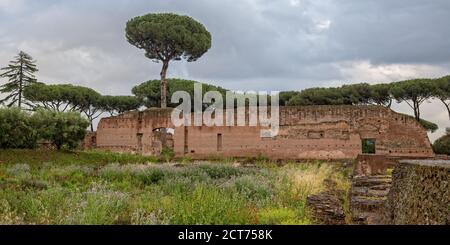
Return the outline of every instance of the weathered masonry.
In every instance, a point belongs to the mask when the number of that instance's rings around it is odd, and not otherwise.
[[[387,108],[376,106],[309,106],[305,107],[280,107],[280,134],[274,138],[260,138],[261,127],[239,127],[182,127],[174,128],[171,122],[171,109],[153,109],[142,112],[130,112],[116,117],[104,118],[100,122],[96,136],[92,137],[88,140],[96,143],[97,149],[123,152],[131,152],[149,155],[158,155],[164,147],[172,148],[177,156],[189,156],[200,159],[214,156],[235,157],[252,157],[261,155],[274,159],[354,159],[361,154],[370,154],[383,155],[391,157],[416,157],[420,158],[435,157],[425,129],[411,117],[397,113]]]

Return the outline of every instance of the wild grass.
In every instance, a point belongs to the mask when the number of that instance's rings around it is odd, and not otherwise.
[[[98,153],[82,153],[80,158],[66,157],[61,165],[42,156],[27,163],[27,157],[9,157],[16,160],[6,163],[3,157],[0,166],[0,224],[104,224],[108,225],[121,224],[143,225],[162,224],[311,224],[313,221],[306,207],[306,197],[324,190],[324,180],[331,178],[345,183],[345,176],[336,165],[319,163],[307,164],[289,164],[280,167],[270,166],[237,167],[229,163],[187,163],[180,165],[165,164],[161,165],[143,163],[139,161],[132,163],[106,163],[102,157],[97,165],[92,159],[86,164],[80,161],[86,155]],[[47,152],[53,156],[61,153]],[[347,188],[344,183],[339,188]]]
[[[0,149],[0,164],[21,164],[25,163],[29,165],[46,163],[62,165],[69,164],[92,164],[99,165],[111,163],[119,163],[123,164],[130,163],[153,163],[159,161],[154,157],[150,157],[132,154],[122,154],[116,153],[95,151],[81,152],[60,151],[46,150],[4,150]]]

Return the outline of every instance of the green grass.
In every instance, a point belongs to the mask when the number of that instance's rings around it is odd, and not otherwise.
[[[25,163],[30,164],[53,163],[62,165],[69,164],[93,164],[102,165],[110,163],[119,163],[123,164],[130,163],[148,163],[157,162],[158,159],[151,157],[147,157],[139,155],[129,154],[124,154],[105,152],[94,151],[84,152],[54,151],[52,150],[0,150],[0,164],[4,163],[11,164],[20,164]]]
[[[325,190],[324,180],[329,178],[340,180],[340,188],[347,188],[346,179],[338,167],[332,164],[287,164],[283,166],[234,167],[231,163],[187,163],[180,165],[169,165],[146,164],[148,159],[137,156],[95,152],[79,153],[61,153],[49,151],[0,151],[0,224],[130,224],[134,225],[151,224],[311,224],[313,221],[306,207],[306,197]]]

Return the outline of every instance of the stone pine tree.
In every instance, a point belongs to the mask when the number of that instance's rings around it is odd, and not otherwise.
[[[161,108],[167,108],[167,82],[166,78],[170,61],[178,61],[184,59],[189,62],[193,62],[197,60],[211,48],[211,35],[203,25],[192,18],[188,16],[182,16],[170,13],[157,13],[136,17],[129,20],[126,26],[126,36],[129,43],[141,49],[145,50],[146,57],[157,63],[162,63],[162,69],[160,74],[161,78],[161,82],[160,86],[161,92]]]
[[[7,67],[1,68],[0,78],[5,78],[9,81],[0,86],[0,93],[5,93],[6,97],[0,100],[0,103],[8,103],[7,106],[10,107],[17,105],[20,109],[24,103],[23,92],[24,88],[36,82],[35,78],[34,73],[38,71],[36,65],[36,61],[29,55],[22,51],[15,57],[15,60],[11,61]]]
[[[436,85],[435,89],[436,89],[435,93],[435,97],[441,101],[444,105],[447,110],[449,118],[450,118],[450,76],[446,76],[436,80]]]
[[[420,122],[421,120],[421,115],[420,106],[427,100],[433,97],[436,90],[435,85],[431,79],[415,79],[413,80],[408,80],[395,83],[390,90],[391,94],[399,103],[404,102],[410,106],[413,110],[415,119]]]

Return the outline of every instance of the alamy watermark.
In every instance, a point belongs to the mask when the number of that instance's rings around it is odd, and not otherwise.
[[[172,96],[171,103],[181,103],[172,113],[171,119],[175,127],[188,126],[196,126],[219,127],[223,126],[232,127],[242,127],[246,126],[253,127],[261,127],[261,137],[276,137],[279,132],[280,121],[279,114],[279,92],[256,92],[252,91],[242,92],[234,92],[230,91],[226,92],[225,99],[221,93],[217,91],[210,91],[203,94],[202,84],[194,84],[194,98],[192,99],[190,93],[183,91],[175,92]]]

